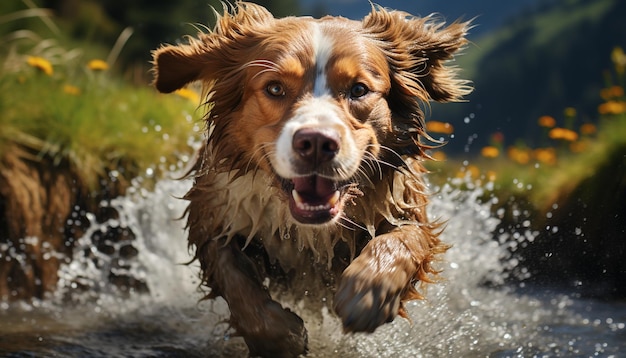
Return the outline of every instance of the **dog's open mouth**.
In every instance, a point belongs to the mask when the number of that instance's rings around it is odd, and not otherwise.
[[[341,198],[342,194],[340,189],[338,183],[331,179],[316,175],[310,175],[286,180],[285,188],[289,194],[289,207],[292,215],[298,222],[309,224],[319,224],[327,222],[333,219],[341,210]]]

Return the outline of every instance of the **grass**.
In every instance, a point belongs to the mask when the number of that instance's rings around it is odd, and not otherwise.
[[[533,149],[523,147],[529,154],[529,161],[521,163],[511,156],[501,152],[496,158],[479,157],[464,160],[456,158],[428,164],[434,182],[440,184],[453,177],[468,176],[478,183],[493,182],[494,194],[505,201],[512,197],[527,199],[539,211],[546,211],[561,198],[566,197],[588,179],[596,174],[600,168],[620,163],[608,163],[609,158],[615,158],[617,153],[626,153],[626,112],[602,116],[597,127],[597,133],[583,137],[577,143],[583,143],[583,150],[571,151],[571,143],[552,141],[551,146],[543,149],[550,149],[554,156],[548,160],[542,160],[532,154]],[[599,178],[594,183],[610,182],[620,178]],[[517,147],[512,145],[508,150]],[[591,188],[596,191],[602,188]]]
[[[520,198],[531,203],[539,213],[575,192],[593,195],[602,192],[604,185],[620,181],[622,177],[626,177],[626,169],[621,161],[626,153],[626,97],[624,89],[626,82],[626,55],[621,47],[615,47],[610,55],[614,69],[604,71],[605,87],[598,94],[598,98],[605,101],[598,106],[597,118],[581,120],[573,107],[564,108],[562,116],[563,127],[556,127],[557,119],[547,114],[537,119],[537,125],[543,128],[543,138],[537,138],[542,147],[532,148],[519,139],[512,145],[505,147],[503,134],[498,132],[492,134],[490,145],[482,148],[480,157],[446,159],[444,153],[438,152],[432,153],[433,157],[445,159],[437,162],[426,164],[432,173],[431,177],[435,183],[442,184],[452,177],[469,177],[478,182],[493,182],[494,194],[506,201],[512,198]],[[618,177],[598,177],[597,173],[604,173],[608,176]],[[441,130],[434,131],[438,133],[445,133]]]
[[[134,176],[147,172],[156,174],[168,170],[182,157],[190,157],[189,137],[197,133],[198,123],[190,118],[198,117],[195,112],[198,103],[182,97],[161,95],[149,86],[135,86],[127,83],[109,68],[110,64],[100,60],[100,67],[95,66],[84,53],[93,53],[94,49],[75,49],[67,50],[57,44],[57,40],[36,38],[26,41],[30,46],[24,44],[24,38],[9,44],[0,57],[0,159],[4,152],[17,145],[28,149],[39,157],[49,156],[56,162],[68,160],[73,171],[90,188],[97,187],[99,179],[114,170],[121,173],[123,179],[130,180]]]

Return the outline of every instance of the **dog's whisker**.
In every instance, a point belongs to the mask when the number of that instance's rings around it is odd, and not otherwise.
[[[245,168],[245,172],[248,172],[253,161],[257,162],[253,164],[255,165],[255,168],[252,170],[257,171],[260,165],[260,162],[264,159],[269,157],[271,155],[264,148],[271,147],[271,143],[263,143],[262,145],[255,149],[255,150],[249,158],[248,163],[247,163]],[[262,154],[260,157],[261,160],[256,161],[256,157],[258,152],[261,152]]]
[[[241,67],[257,66],[272,67],[277,69],[278,65],[273,61],[262,59],[256,59],[258,60],[253,60],[248,62],[242,65],[244,66]]]
[[[261,67],[277,72],[279,71],[278,65],[275,62],[267,60],[253,60],[242,65],[239,69],[241,70],[252,67]]]
[[[368,165],[372,171],[372,173],[378,173],[379,179],[381,179],[382,181],[383,171],[381,165],[381,160],[375,157],[372,153],[368,152],[366,152],[367,159],[365,157],[365,161]]]
[[[363,226],[358,224],[353,220],[349,219],[345,214],[342,214],[337,223],[343,227],[345,228],[353,231],[357,229],[357,228],[362,230],[367,232],[367,228]],[[353,224],[353,227],[350,227],[343,223],[343,221],[344,221],[349,224]]]
[[[278,66],[275,62],[267,60],[254,60],[246,63],[241,66],[240,66],[239,70],[241,70],[252,67],[258,67],[265,68],[265,69],[260,71],[253,76],[252,79],[254,79],[258,76],[264,73],[269,72],[279,72],[279,70]]]
[[[337,225],[338,225],[346,229],[346,230],[355,231],[356,231],[356,228],[354,227],[349,226],[341,221],[345,221],[344,216],[343,218],[343,214],[337,221]]]
[[[399,160],[404,161],[403,156],[390,147],[384,145],[378,144],[371,144],[367,147],[373,147],[382,151],[392,154],[392,156],[398,159]]]
[[[367,185],[373,187],[374,185],[371,178],[370,177],[369,173],[361,166],[360,165],[357,169],[358,179],[359,177],[359,182],[366,182]]]
[[[278,72],[277,70],[270,68],[260,71],[253,76],[252,79],[254,79],[259,76],[263,74],[263,73],[272,72]]]
[[[386,146],[380,145],[379,144],[378,148],[387,152],[393,155],[397,160],[401,162],[401,165],[396,165],[390,162],[386,161],[376,158],[376,161],[381,164],[385,165],[395,170],[401,169],[399,168],[402,166],[408,167],[408,164],[404,158],[404,157],[391,148]]]
[[[377,172],[375,168],[374,163],[376,159],[373,155],[373,154],[366,151],[364,154],[364,157],[361,163],[360,167],[364,166],[362,165],[367,165],[373,174]],[[378,168],[380,169],[379,165]]]

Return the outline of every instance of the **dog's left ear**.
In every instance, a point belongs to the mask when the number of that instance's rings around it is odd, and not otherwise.
[[[234,6],[225,6],[223,15],[218,15],[217,22],[215,29],[208,33],[200,33],[197,38],[187,37],[188,43],[177,45],[165,45],[153,52],[153,72],[155,76],[154,85],[160,92],[167,93],[172,92],[196,80],[203,80],[208,83],[231,76],[236,72],[242,58],[257,41],[258,33],[272,24],[274,18],[272,14],[264,8],[256,4],[243,2],[236,2]]]
[[[404,95],[417,97],[425,101],[433,100],[442,102],[459,100],[472,91],[469,81],[457,78],[457,68],[446,64],[449,59],[467,43],[465,36],[470,26],[469,22],[455,22],[446,27],[442,22],[437,23],[433,17],[417,18],[405,12],[377,9],[373,7],[371,13],[363,19],[363,26],[366,32],[372,36],[387,55],[393,79]]]

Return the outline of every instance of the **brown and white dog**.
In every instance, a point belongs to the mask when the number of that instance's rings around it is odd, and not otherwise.
[[[240,2],[220,17],[214,30],[189,39],[187,44],[163,46],[154,52],[155,86],[161,92],[172,92],[197,79],[202,82],[209,111],[206,117],[208,136],[193,169],[194,185],[187,195],[189,243],[200,263],[202,283],[210,289],[209,297],[222,296],[230,306],[230,323],[247,343],[251,355],[294,357],[307,352],[307,333],[301,318],[271,298],[267,284],[287,289],[292,298],[299,299],[311,294],[316,281],[335,294],[334,308],[346,332],[370,332],[399,315],[405,317],[404,302],[422,297],[415,285],[433,281],[438,271],[430,264],[448,248],[439,240],[440,224],[429,220],[426,211],[427,200],[420,162],[425,158],[423,103],[458,100],[472,90],[467,81],[457,78],[456,69],[445,63],[464,45],[468,23],[453,23],[447,27],[430,17],[416,18],[406,13],[374,7],[361,22],[335,17],[317,19],[300,17],[274,18],[265,8],[249,3]]]

